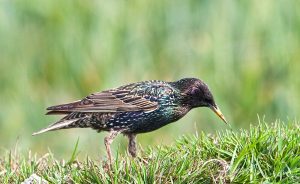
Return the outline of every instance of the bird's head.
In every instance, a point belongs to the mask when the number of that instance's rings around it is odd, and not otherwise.
[[[176,82],[178,84],[175,86],[178,86],[182,93],[186,96],[188,100],[187,101],[189,105],[193,108],[198,107],[208,107],[212,110],[226,123],[228,123],[227,122],[224,116],[216,104],[213,96],[207,85],[202,81],[198,79],[194,78],[186,78],[180,80]]]

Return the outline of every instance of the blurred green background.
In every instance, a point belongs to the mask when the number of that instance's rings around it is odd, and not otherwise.
[[[90,155],[95,158],[105,155],[103,140],[105,133],[98,134],[90,129],[77,129],[52,132],[33,137],[30,133],[45,127],[60,117],[45,116],[45,108],[52,105],[80,99],[93,92],[115,87],[128,83],[145,80],[156,79],[174,81],[184,77],[197,77],[207,82],[213,92],[217,102],[234,130],[249,128],[250,123],[257,124],[257,115],[264,116],[266,121],[271,122],[280,119],[286,121],[299,118],[300,76],[300,20],[299,1],[269,0],[236,1],[182,0],[166,1],[162,0],[144,1],[72,1],[44,0],[20,1],[5,0],[0,2],[0,138],[1,151],[13,148],[17,141],[20,149],[24,151],[31,150],[40,154],[48,153],[48,148],[59,158],[69,157],[79,136],[80,156]],[[208,109],[203,108],[193,110],[187,116],[175,123],[153,132],[138,136],[139,142],[145,149],[148,145],[169,144],[181,135],[203,131],[208,133],[229,128]],[[127,140],[121,136],[113,144],[114,149],[124,153]]]

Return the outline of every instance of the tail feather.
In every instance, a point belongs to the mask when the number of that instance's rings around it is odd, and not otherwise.
[[[73,123],[79,120],[81,118],[76,118],[78,119],[65,120],[57,122],[53,124],[52,124],[46,128],[43,129],[37,132],[35,132],[31,135],[33,136],[44,133],[50,131],[61,129],[68,127]]]

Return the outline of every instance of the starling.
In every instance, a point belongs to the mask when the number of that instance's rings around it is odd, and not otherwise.
[[[47,115],[65,115],[62,119],[39,131],[32,134],[35,135],[49,131],[72,128],[87,128],[89,127],[98,131],[108,131],[109,133],[104,140],[109,161],[111,162],[111,151],[110,146],[114,138],[121,133],[127,136],[129,140],[128,151],[132,157],[136,157],[136,134],[153,131],[178,120],[188,113],[191,109],[199,107],[208,107],[212,110],[226,123],[225,118],[219,109],[214,100],[213,96],[208,87],[203,81],[195,78],[185,78],[175,82],[167,82],[155,80],[134,83],[122,86],[117,88],[94,93],[81,100],[70,103],[48,107]]]

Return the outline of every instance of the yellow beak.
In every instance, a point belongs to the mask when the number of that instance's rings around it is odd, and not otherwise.
[[[224,116],[220,110],[216,105],[216,107],[212,106],[210,108],[225,122],[227,125],[227,122]]]

